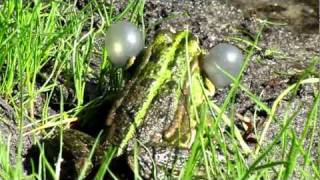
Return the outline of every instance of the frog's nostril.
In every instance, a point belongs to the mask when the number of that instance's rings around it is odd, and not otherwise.
[[[207,55],[204,58],[203,63],[202,61],[202,66],[205,72],[209,78],[214,84],[217,88],[221,88],[227,86],[233,81],[228,77],[227,73],[235,78],[237,77],[240,72],[243,60],[243,55],[240,49],[233,45],[224,43],[221,43],[211,49]]]

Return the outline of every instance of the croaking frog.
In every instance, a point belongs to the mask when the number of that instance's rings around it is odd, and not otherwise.
[[[140,64],[120,99],[116,100],[105,122],[106,127],[100,140],[102,144],[97,152],[101,152],[101,149],[115,148],[115,156],[125,155],[127,157],[129,166],[134,169],[136,163],[139,166],[138,171],[143,178],[164,177],[166,172],[170,172],[170,175],[177,175],[188,158],[189,151],[195,137],[197,121],[195,110],[203,101],[199,82],[201,79],[197,62],[197,58],[200,53],[199,42],[187,31],[182,31],[177,33],[163,32],[159,33],[155,38],[154,42],[147,48],[142,59],[136,59]],[[93,142],[89,145],[80,145],[77,147],[85,147],[89,149],[93,146]],[[80,173],[83,162],[75,168]],[[64,135],[71,134],[71,130],[67,130]],[[102,158],[93,157],[94,161],[98,161]],[[78,138],[89,140],[85,134],[86,138]],[[84,159],[77,157],[73,159]],[[79,154],[84,155],[83,151]],[[189,95],[191,90],[192,96]],[[157,175],[153,174],[157,171]],[[78,132],[78,135],[83,133]]]
[[[199,42],[186,31],[182,31],[175,34],[167,32],[160,33],[155,39],[154,43],[149,47],[145,56],[143,64],[136,74],[133,81],[130,85],[124,92],[122,98],[116,101],[109,115],[106,120],[107,132],[106,140],[104,144],[107,147],[111,145],[118,147],[117,156],[125,152],[128,154],[131,167],[134,158],[133,153],[135,145],[138,146],[140,169],[147,178],[152,172],[153,168],[152,160],[156,162],[158,168],[162,168],[168,167],[173,168],[173,161],[175,158],[171,151],[187,157],[187,152],[190,147],[195,136],[195,127],[197,123],[190,110],[191,101],[189,96],[187,96],[188,92],[192,86],[189,86],[191,81],[197,81],[197,78],[193,78],[195,74],[199,75],[199,70],[196,66],[197,62],[196,59],[200,53]],[[198,95],[197,101],[193,101],[193,105],[200,100]],[[195,94],[201,93],[198,91],[192,93]],[[146,153],[151,151],[151,155]],[[164,168],[160,171],[164,173]]]

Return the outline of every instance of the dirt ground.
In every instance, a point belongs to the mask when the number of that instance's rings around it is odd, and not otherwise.
[[[147,44],[151,41],[157,31],[164,29],[168,29],[175,31],[187,28],[191,30],[193,34],[197,36],[203,49],[209,49],[219,43],[226,42],[236,45],[245,51],[249,49],[247,45],[234,39],[241,38],[252,42],[255,36],[261,28],[261,19],[265,19],[276,24],[264,27],[260,40],[258,44],[259,49],[256,50],[243,77],[243,85],[256,95],[266,104],[271,107],[277,97],[287,88],[296,82],[300,77],[300,73],[316,61],[317,65],[317,70],[320,71],[319,52],[320,48],[319,21],[319,1],[313,1],[291,0],[290,1],[274,0],[269,1],[265,0],[254,0],[249,2],[241,0],[193,0],[185,1],[175,0],[171,1],[163,0],[147,0],[145,7],[145,20],[147,39]],[[280,121],[287,111],[291,113],[299,111],[290,128],[297,130],[297,137],[302,132],[307,115],[316,93],[320,92],[320,84],[315,85],[302,85],[295,94],[287,97],[281,102],[276,113],[278,118],[277,122],[272,122],[265,143],[262,145],[267,145],[279,131],[284,122]],[[236,97],[234,108],[236,112],[243,116],[252,120],[256,119],[258,125],[262,125],[267,119],[267,113],[260,109],[240,90]],[[229,88],[218,89],[213,99],[218,104],[222,103],[225,98]],[[312,152],[315,159],[320,159],[316,152],[319,145],[318,140],[313,146]],[[277,152],[280,158],[280,152],[275,147],[272,153],[276,159]],[[320,130],[320,123],[318,123],[316,132]],[[261,133],[262,126],[258,126],[258,132]],[[123,6],[120,2],[118,5],[120,11]],[[318,132],[315,139],[319,139],[320,135]],[[310,139],[307,139],[305,145],[307,146]],[[320,77],[316,73],[315,77]]]
[[[176,30],[188,28],[199,38],[202,48],[208,49],[221,42],[228,42],[236,45],[245,50],[249,47],[233,38],[237,37],[252,41],[255,35],[261,27],[260,18],[268,18],[273,21],[289,23],[288,26],[280,25],[276,25],[265,27],[258,45],[259,49],[255,53],[244,75],[243,84],[253,93],[257,95],[267,104],[271,107],[274,101],[287,87],[296,82],[299,77],[299,73],[311,64],[313,59],[317,59],[317,68],[320,69],[319,58],[320,41],[319,28],[319,1],[310,1],[310,3],[292,0],[287,7],[282,1],[275,1],[257,0],[251,3],[241,0],[225,1],[215,0],[191,0],[187,1],[175,0],[170,1],[164,0],[147,0],[145,7],[145,22],[147,30],[147,45],[158,30],[163,29],[167,29]],[[305,85],[301,86],[296,95],[286,99],[281,103],[277,113],[280,118],[287,110],[286,104],[293,102],[289,108],[292,113],[300,108],[299,113],[291,126],[299,132],[302,131],[307,114],[314,99],[314,91],[320,91],[319,83],[317,86]],[[266,121],[267,113],[257,109],[257,106],[243,93],[238,93],[235,102],[235,106],[236,112],[250,119],[256,118],[260,122]],[[277,133],[283,122],[273,122],[267,135],[268,139],[272,139]],[[228,88],[218,90],[213,98],[218,104],[224,101]],[[8,128],[3,128],[0,125],[0,130],[6,139]],[[314,157],[320,159],[315,152],[320,143],[314,144]],[[0,103],[0,110],[8,108]],[[121,11],[122,4],[120,2],[118,6],[118,11]],[[90,82],[87,89],[94,89],[89,85],[94,83]],[[96,45],[103,43],[96,40]],[[318,123],[318,131],[320,131],[320,123]],[[7,119],[12,119],[9,114]],[[319,132],[316,139],[320,138]],[[97,92],[91,92],[88,96]],[[308,19],[306,22],[302,19]],[[100,57],[94,57],[96,60]],[[86,97],[90,99],[93,97]]]
[[[308,67],[312,62],[316,61],[318,71],[320,70],[319,53],[320,48],[319,21],[319,1],[309,1],[305,3],[301,1],[274,1],[256,0],[251,3],[247,1],[238,0],[228,1],[227,5],[224,1],[211,0],[195,1],[175,1],[153,0],[146,3],[146,24],[152,24],[162,19],[163,21],[160,26],[154,28],[153,30],[164,29],[180,29],[188,27],[200,40],[202,48],[208,49],[221,42],[228,42],[236,45],[244,49],[247,49],[246,45],[231,38],[238,37],[252,41],[252,39],[261,27],[260,19],[267,19],[273,22],[282,23],[286,23],[288,25],[276,25],[265,27],[258,45],[260,49],[256,51],[243,78],[243,84],[253,93],[260,97],[260,99],[271,107],[277,97],[289,86],[296,82],[299,77],[299,73]],[[297,93],[285,98],[281,103],[277,111],[277,116],[279,120],[271,123],[270,129],[267,133],[267,139],[263,145],[267,145],[279,131],[283,123],[281,120],[287,110],[291,113],[299,111],[290,128],[295,129],[298,137],[302,131],[307,117],[307,114],[314,99],[314,92],[319,93],[320,89],[320,84],[314,85],[303,85],[298,89]],[[243,92],[239,92],[235,100],[235,111],[240,114],[252,120],[255,118],[259,124],[263,124],[267,118],[267,113],[258,109],[256,105]],[[218,90],[213,99],[218,103],[222,103],[228,92],[228,88]],[[316,152],[320,143],[317,140],[312,149],[313,156],[316,160],[320,158]],[[281,156],[279,151],[275,148],[272,153]],[[320,122],[316,128],[316,132],[320,132]],[[320,133],[317,133],[315,139],[320,139]],[[310,139],[307,139],[305,146],[307,147]],[[153,37],[152,32],[148,36]],[[176,18],[170,19],[171,16]]]

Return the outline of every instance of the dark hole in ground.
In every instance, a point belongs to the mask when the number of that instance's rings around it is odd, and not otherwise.
[[[77,179],[80,173],[83,169],[84,162],[87,160],[88,155],[93,145],[85,141],[92,140],[92,137],[84,137],[84,136],[78,139],[82,139],[79,145],[74,145],[78,143],[68,138],[64,143],[61,163],[60,178],[62,180],[70,180]],[[49,139],[43,140],[41,147],[44,151],[45,156],[46,160],[41,159],[41,162],[39,159],[41,151],[37,145],[32,146],[25,157],[24,166],[28,174],[30,174],[33,172],[38,172],[39,165],[47,164],[44,161],[47,161],[54,170],[58,159],[59,149],[59,137]],[[127,162],[127,157],[124,155],[112,159],[108,169],[111,170],[105,172],[104,179],[113,179],[113,175],[120,179],[134,179],[133,173]],[[87,174],[85,179],[94,179],[98,171],[101,166],[102,158],[105,151],[99,146],[96,150],[93,157],[90,161],[88,168],[89,175]],[[54,179],[51,174],[46,167],[45,175],[46,179]],[[84,147],[82,143],[86,144]],[[38,163],[43,162],[40,164]],[[112,174],[111,176],[110,171]]]
[[[134,179],[134,175],[127,162],[127,158],[124,156],[120,156],[118,157],[113,159],[110,164],[109,166],[109,170],[119,179],[124,180],[129,180]],[[95,168],[94,168],[92,172],[87,176],[86,180],[94,179],[95,176],[98,171],[99,167]],[[107,173],[104,178],[105,180],[114,179],[110,174],[111,173]]]

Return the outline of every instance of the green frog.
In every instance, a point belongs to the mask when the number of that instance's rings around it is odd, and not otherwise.
[[[197,67],[197,58],[200,53],[199,42],[186,31],[182,31],[175,34],[167,32],[160,33],[155,39],[154,43],[149,47],[145,56],[143,64],[138,71],[129,87],[124,92],[122,98],[116,101],[106,121],[107,131],[107,136],[104,144],[105,148],[111,145],[118,147],[116,155],[118,156],[126,152],[129,158],[129,163],[133,168],[133,158],[132,153],[138,144],[140,167],[146,166],[140,169],[147,179],[152,172],[152,160],[157,159],[156,165],[160,168],[168,167],[172,168],[174,162],[169,162],[179,154],[185,158],[187,158],[188,151],[192,144],[195,134],[196,120],[191,110],[191,104],[195,105],[195,102],[202,102],[201,98],[201,91],[197,90],[193,94],[200,94],[192,103],[187,91],[194,89],[190,82],[198,81],[195,74],[199,75],[199,70]],[[158,172],[164,172],[163,169]],[[151,154],[146,153],[151,152]]]
[[[135,170],[135,164],[139,166],[140,175],[148,179],[154,176],[155,169],[157,173],[156,177],[164,177],[166,172],[171,172],[171,175],[177,175],[188,158],[189,151],[195,137],[197,121],[195,109],[203,102],[203,100],[199,82],[201,78],[197,62],[197,58],[201,52],[199,45],[198,40],[187,31],[182,31],[177,33],[165,32],[161,32],[156,36],[154,41],[146,50],[138,68],[119,99],[114,104],[110,111],[105,123],[106,127],[102,136],[102,145],[97,147],[99,149],[115,148],[115,156],[126,155],[129,166]],[[84,158],[75,157],[83,161],[75,169],[80,173]],[[92,148],[93,143],[90,145],[79,145],[78,147]],[[73,133],[69,130],[65,132],[65,136]],[[99,162],[99,158],[95,157],[94,161]],[[75,153],[85,157],[84,153]],[[85,139],[88,143],[88,137],[79,139]],[[191,90],[192,96],[189,95]]]

